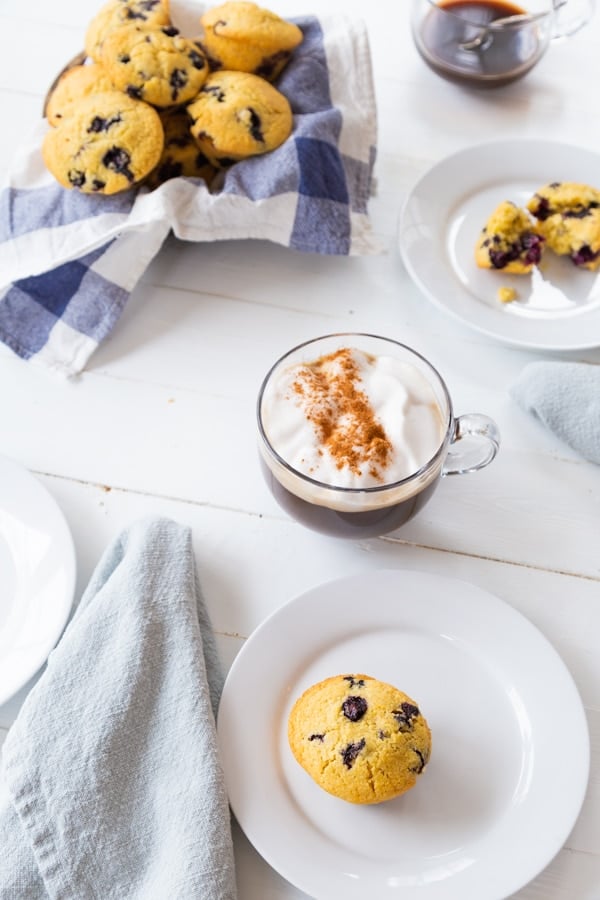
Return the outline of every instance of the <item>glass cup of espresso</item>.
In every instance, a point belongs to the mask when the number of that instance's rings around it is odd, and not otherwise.
[[[435,367],[416,351],[390,338],[360,333],[340,333],[317,337],[290,350],[273,365],[260,386],[257,407],[260,464],[267,484],[280,506],[293,518],[311,529],[333,536],[363,539],[387,534],[408,522],[429,500],[442,476],[472,472],[488,465],[497,454],[500,439],[497,425],[481,413],[455,417],[448,388]]]
[[[523,76],[542,58],[552,40],[569,36],[579,30],[592,17],[592,0],[528,0],[527,9],[509,0],[412,0],[411,25],[414,42],[421,56],[432,69],[447,79],[479,87],[502,86]]]

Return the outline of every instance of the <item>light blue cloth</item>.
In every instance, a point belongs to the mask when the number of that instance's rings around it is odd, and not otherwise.
[[[527,365],[516,382],[511,388],[510,393],[523,409],[533,414],[562,440],[590,461],[600,464],[600,366],[590,364],[555,361],[539,361]]]
[[[27,698],[3,745],[0,772],[0,899],[7,900],[234,900],[236,893],[229,809],[218,753],[214,715],[222,684],[212,631],[200,593],[189,530],[167,519],[152,519],[133,524],[107,549],[72,619],[48,661],[47,668]]]

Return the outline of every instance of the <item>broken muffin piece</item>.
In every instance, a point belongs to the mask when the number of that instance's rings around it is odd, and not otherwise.
[[[527,209],[537,219],[536,231],[544,237],[548,247],[558,255],[568,256],[576,266],[595,271],[600,265],[600,191],[588,185],[575,182],[553,182],[540,188],[527,203]]]
[[[528,274],[540,262],[543,250],[544,238],[535,230],[535,226],[526,211],[510,201],[503,201],[492,213],[481,232],[475,250],[475,257],[477,265],[482,268],[502,270],[507,273],[518,274]]]

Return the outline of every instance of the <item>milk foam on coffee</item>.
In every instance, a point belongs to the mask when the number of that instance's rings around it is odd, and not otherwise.
[[[390,356],[369,354],[357,348],[345,347],[307,363],[284,364],[272,376],[265,388],[261,408],[263,427],[271,446],[288,465],[314,480],[334,486],[359,489],[395,483],[412,475],[430,461],[442,443],[445,429],[433,389],[415,366]]]

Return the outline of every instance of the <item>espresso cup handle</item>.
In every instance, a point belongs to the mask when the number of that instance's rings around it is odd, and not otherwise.
[[[443,469],[442,476],[473,472],[486,466],[493,461],[498,451],[500,443],[500,435],[498,427],[494,421],[485,415],[472,413],[460,416],[454,421],[454,432]]]

